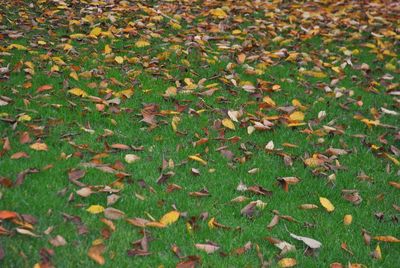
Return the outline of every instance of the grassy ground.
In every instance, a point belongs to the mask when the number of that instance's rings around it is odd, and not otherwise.
[[[131,1],[33,1],[6,1],[0,13],[0,134],[0,210],[0,267],[31,267],[35,265],[63,267],[92,267],[104,262],[105,267],[172,267],[180,263],[210,267],[256,267],[261,265],[284,266],[284,261],[297,262],[298,267],[327,267],[334,262],[371,267],[395,267],[398,263],[399,243],[387,242],[400,237],[399,216],[399,37],[399,6],[391,3],[367,3],[363,7],[350,0],[347,4],[286,2],[278,1],[263,4],[252,1],[182,1],[150,1],[141,4]],[[107,208],[107,186],[116,189],[120,198],[112,207],[125,213],[123,219],[113,220],[115,232],[102,222],[103,213],[93,214],[86,210],[93,204]],[[179,219],[164,228],[134,226],[125,220],[137,217],[155,222],[172,209],[179,211]],[[76,193],[81,188],[67,179],[73,169],[86,170],[80,181],[94,192],[86,198]],[[323,246],[310,254],[303,243],[292,238],[288,232],[318,240]],[[297,249],[284,254],[267,240],[270,236],[293,244]],[[65,220],[63,213],[80,217],[89,230],[88,234],[78,235],[75,223]],[[130,175],[121,176],[81,165],[88,162],[107,165]],[[236,190],[240,182],[248,187],[259,185],[273,192],[271,196]],[[242,208],[256,199],[266,203],[265,207],[258,207],[252,218],[240,213]],[[357,190],[363,200],[356,205],[343,197],[342,190]],[[282,177],[298,177],[300,181],[285,191],[277,181]],[[195,247],[208,241],[218,244],[217,252],[209,254]],[[128,256],[127,251],[136,247],[131,243],[140,239],[144,256]],[[19,172],[34,167],[38,172],[26,175],[22,184],[16,183]],[[320,196],[329,199],[336,209],[329,213],[320,202]],[[159,105],[149,115],[153,121],[142,115],[146,103]],[[105,248],[104,253],[87,256],[94,243]],[[171,171],[175,174],[162,184],[155,183],[160,175]],[[267,228],[277,209],[282,216],[276,226]],[[274,124],[269,130],[253,129],[268,120]],[[136,154],[140,159],[130,164],[124,160],[127,154]],[[61,235],[67,243],[60,247],[50,239]],[[196,197],[189,194],[206,188],[209,196]],[[302,210],[297,207],[303,204],[315,204],[317,209]],[[230,228],[210,227],[212,218]],[[180,248],[182,258],[178,258],[171,249],[173,244]],[[46,143],[44,152],[31,147],[36,143]],[[352,224],[344,225],[343,217],[352,214]],[[249,240],[252,244],[246,252],[237,253]],[[367,244],[363,238],[363,229],[373,239]],[[17,152],[26,152],[27,158],[14,159]],[[111,148],[116,144],[126,145],[127,151]],[[230,201],[242,195],[248,198],[240,203]],[[25,131],[31,139],[25,143],[20,141]],[[202,138],[209,139],[203,145],[193,145]],[[175,184],[182,189],[168,192]],[[23,234],[26,229],[38,236]],[[264,148],[272,140],[275,147]],[[197,153],[200,161],[189,158]],[[197,169],[201,175],[195,175],[191,169]],[[142,244],[147,237],[148,249]],[[343,149],[332,152],[329,148]]]

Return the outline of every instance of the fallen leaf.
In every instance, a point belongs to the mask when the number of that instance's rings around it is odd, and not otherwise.
[[[103,206],[99,205],[91,205],[90,207],[86,209],[86,211],[92,214],[98,214],[104,212],[104,210],[105,210]]]
[[[278,263],[279,267],[283,267],[284,268],[289,267],[293,267],[297,265],[297,263],[296,259],[292,258],[282,258],[282,259],[278,261]]]
[[[90,248],[88,252],[88,255],[89,257],[100,265],[104,265],[105,264],[105,260],[103,256],[102,255],[104,252],[106,248],[104,244],[100,241],[95,240]]]
[[[207,244],[195,244],[195,247],[200,250],[204,251],[209,254],[213,253],[221,248],[215,244],[211,244],[209,243]]]
[[[175,222],[179,219],[180,213],[177,211],[170,211],[161,218],[159,222],[165,225],[169,225]]]
[[[335,210],[335,208],[331,202],[326,198],[322,197],[319,198],[319,199],[322,206],[329,212],[331,212]]]
[[[48,146],[44,143],[33,143],[35,144],[31,144],[29,147],[34,150],[39,151],[48,151]]]
[[[104,216],[108,219],[113,220],[117,220],[125,217],[125,213],[117,209],[110,207],[109,207],[104,210]]]

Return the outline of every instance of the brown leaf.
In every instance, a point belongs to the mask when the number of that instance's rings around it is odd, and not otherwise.
[[[254,193],[259,195],[270,196],[272,195],[272,191],[270,191],[266,189],[261,186],[257,185],[253,186],[251,186],[247,188],[247,191]]]
[[[267,227],[267,228],[271,230],[271,229],[279,223],[280,216],[276,214],[275,214],[270,222]]]
[[[27,169],[19,173],[18,174],[14,184],[14,186],[20,186],[24,182],[26,175],[30,174],[37,173],[40,171],[34,168],[29,168],[31,169]]]
[[[106,248],[104,244],[101,242],[93,241],[95,242],[90,248],[88,252],[88,256],[93,260],[98,263],[98,264],[103,265],[105,264],[105,260],[103,256],[102,255],[104,252]]]
[[[53,86],[51,85],[42,85],[44,86],[40,86],[36,91],[38,93],[45,91],[47,91],[53,89]]]
[[[117,209],[110,207],[109,207],[105,209],[104,212],[105,217],[112,220],[117,220],[125,217],[125,213]]]
[[[14,160],[16,160],[22,158],[29,158],[29,155],[25,152],[16,152],[18,153],[14,153],[13,156],[12,154],[10,158]]]
[[[62,237],[62,236],[58,235],[56,237],[49,239],[49,243],[51,244],[55,247],[63,246],[67,244],[66,240]]]
[[[256,209],[257,203],[256,201],[253,201],[251,202],[243,208],[242,208],[240,212],[241,214],[246,216],[250,218],[252,218],[254,215]]]
[[[149,221],[145,219],[139,218],[133,218],[129,219],[126,219],[127,222],[135,226],[144,228]]]

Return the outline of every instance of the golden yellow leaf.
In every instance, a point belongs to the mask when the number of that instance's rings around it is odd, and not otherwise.
[[[78,81],[79,79],[79,78],[76,72],[74,71],[70,73],[69,76],[75,80]]]
[[[292,258],[282,258],[278,263],[279,267],[284,267],[282,268],[290,267],[294,267],[297,263],[296,259]]]
[[[101,34],[102,30],[100,27],[96,27],[92,29],[90,33],[90,35],[97,37],[98,36]]]
[[[218,8],[210,10],[210,14],[215,17],[219,19],[223,19],[228,17],[228,16],[224,10],[220,8]]]
[[[273,107],[277,106],[276,105],[275,101],[272,100],[269,96],[265,96],[263,99],[263,102],[268,104],[269,105]]]
[[[139,40],[135,43],[136,47],[140,48],[149,46],[150,44],[148,41],[144,40]]]
[[[85,91],[79,88],[74,88],[70,90],[68,90],[68,93],[72,94],[76,96],[83,97],[87,97],[88,95]]]
[[[31,116],[30,116],[26,114],[19,116],[18,119],[19,122],[30,121],[32,119]]]
[[[86,211],[92,214],[96,214],[101,213],[106,209],[103,206],[99,205],[91,205],[90,207],[86,209]]]
[[[399,243],[400,241],[400,240],[395,237],[388,235],[390,236],[375,236],[374,239],[380,241],[384,242]]]
[[[87,36],[86,35],[82,34],[77,33],[79,34],[71,34],[70,37],[72,39],[83,39]]]
[[[188,157],[189,159],[195,161],[199,162],[204,165],[207,165],[207,162],[201,158],[196,155],[192,155]]]
[[[110,54],[112,51],[111,47],[107,44],[106,46],[105,44],[104,50],[105,55],[106,54]]]
[[[235,126],[233,122],[228,118],[226,118],[222,120],[222,125],[226,127],[227,128],[232,129],[230,130],[235,130]]]
[[[44,143],[33,143],[35,144],[31,144],[29,147],[34,150],[39,151],[47,151],[48,149],[47,145]]]
[[[364,123],[369,127],[373,126],[377,126],[381,123],[380,122],[379,120],[370,120],[365,118],[360,121]]]
[[[289,119],[292,121],[303,121],[304,119],[304,113],[299,111],[296,111],[289,115]]]
[[[319,71],[312,71],[307,70],[300,72],[305,75],[310,76],[317,78],[324,78],[328,76],[324,73]]]
[[[24,46],[19,44],[12,44],[8,46],[7,49],[9,50],[13,49],[22,50],[26,50],[28,49]]]
[[[171,224],[175,222],[179,219],[180,215],[181,214],[177,211],[170,211],[161,218],[159,222],[162,224],[166,225],[166,226]]]
[[[329,212],[331,212],[335,210],[335,208],[331,202],[326,198],[322,197],[319,198],[319,199],[322,206]]]
[[[124,61],[123,57],[119,56],[116,56],[114,60],[119,64],[122,64]]]
[[[159,222],[153,221],[152,222],[148,222],[144,225],[147,227],[163,228],[167,227],[166,226],[165,224]]]
[[[345,214],[343,221],[344,225],[350,225],[352,222],[352,215],[348,214],[346,216]]]

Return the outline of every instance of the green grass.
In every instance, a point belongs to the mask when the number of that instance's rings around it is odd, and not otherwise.
[[[9,97],[14,101],[0,108],[1,118],[17,119],[21,112],[31,116],[31,120],[14,125],[0,120],[0,138],[9,138],[12,149],[0,157],[0,176],[15,180],[18,173],[27,168],[38,168],[40,172],[28,175],[22,186],[7,188],[0,185],[0,209],[34,215],[38,221],[33,230],[40,238],[15,233],[16,224],[4,219],[0,225],[13,233],[8,236],[0,235],[0,244],[6,255],[0,262],[0,267],[31,267],[40,262],[40,249],[47,248],[55,250],[51,262],[57,267],[94,267],[98,265],[86,255],[94,240],[104,239],[106,267],[173,267],[180,261],[171,250],[171,245],[176,244],[184,256],[199,255],[203,267],[256,267],[260,265],[255,248],[239,256],[230,253],[249,241],[259,246],[265,260],[270,260],[273,267],[277,266],[279,251],[265,239],[275,237],[295,245],[297,250],[284,256],[296,259],[299,267],[327,267],[334,262],[363,264],[368,267],[395,267],[398,263],[399,244],[372,241],[370,246],[364,244],[361,233],[364,228],[373,236],[390,235],[399,238],[398,212],[392,205],[399,205],[399,189],[389,185],[389,181],[399,182],[399,165],[386,158],[380,158],[354,134],[366,135],[365,142],[383,147],[381,151],[393,155],[389,146],[399,147],[399,116],[381,113],[380,107],[399,112],[399,99],[386,93],[389,87],[398,88],[400,79],[398,56],[386,55],[381,58],[364,44],[384,42],[386,50],[398,55],[398,37],[370,38],[372,32],[396,28],[396,22],[392,19],[371,29],[353,26],[340,29],[341,34],[328,42],[324,32],[304,41],[282,26],[289,20],[284,10],[299,18],[292,26],[299,32],[302,25],[295,7],[281,6],[281,11],[276,11],[277,34],[292,41],[281,44],[271,41],[275,37],[263,29],[251,29],[269,20],[262,7],[254,14],[242,14],[244,22],[235,22],[228,18],[225,33],[202,32],[199,27],[206,22],[217,25],[221,21],[203,13],[208,9],[199,3],[187,4],[195,22],[182,21],[180,30],[170,28],[165,17],[152,28],[137,27],[138,35],[129,36],[115,32],[115,38],[99,37],[70,40],[69,35],[76,33],[88,34],[96,24],[105,32],[112,23],[102,18],[95,18],[92,25],[85,23],[71,32],[68,26],[66,12],[60,11],[28,32],[17,23],[18,19],[30,24],[30,18],[40,18],[45,10],[57,10],[57,5],[35,3],[31,9],[25,1],[0,11],[2,29],[22,31],[24,36],[13,41],[6,33],[0,43],[0,67],[11,66],[10,78],[0,82],[0,95]],[[132,242],[141,238],[141,229],[121,220],[114,221],[117,230],[107,239],[102,238],[101,230],[106,227],[101,221],[102,214],[92,215],[85,210],[95,203],[106,207],[106,193],[97,193],[83,199],[74,192],[80,188],[68,181],[68,171],[92,160],[95,155],[104,152],[109,155],[102,159],[104,164],[124,163],[125,171],[133,175],[122,181],[121,198],[112,207],[124,211],[127,218],[152,216],[157,220],[175,207],[188,215],[164,229],[146,228],[154,240],[148,242],[151,255],[144,257],[127,257]],[[304,132],[308,125],[291,128],[277,120],[272,130],[247,133],[247,126],[252,124],[247,118],[261,112],[268,116],[284,114],[275,108],[290,105],[295,98],[306,106],[304,122],[310,123],[317,118],[320,111],[326,111],[327,118],[311,127],[315,131],[327,125],[345,130],[342,135],[329,134],[322,137]],[[253,45],[242,50],[248,56],[272,53],[284,48],[289,52],[308,53],[295,62],[273,57],[263,73],[255,74],[248,73],[246,64],[254,68],[265,60],[261,57],[239,65],[236,60],[241,48],[223,51],[217,47],[223,40],[241,46],[247,45],[245,40],[230,34],[235,29],[252,31],[247,37]],[[121,100],[119,113],[97,111],[94,101],[69,94],[68,90],[77,87],[94,96],[105,99],[100,82],[107,82],[106,88],[114,92],[134,88],[133,97]],[[350,154],[338,156],[338,160],[345,169],[329,170],[318,176],[302,161],[309,155],[324,153],[330,147],[352,150]],[[140,113],[144,103],[157,103],[162,111],[176,110],[175,104],[189,105],[180,115],[179,136],[171,127],[172,115],[157,116],[159,125],[150,132]],[[354,68],[348,65],[340,75],[327,66],[322,70],[328,77],[318,78],[302,75],[299,68],[310,70],[323,63],[338,67],[348,58],[340,51],[341,47],[360,52],[351,56]],[[113,25],[118,29],[123,29],[131,22],[142,20],[146,26],[150,21],[144,10],[125,12],[122,7]],[[82,182],[94,186],[109,185],[117,179],[114,175],[89,168]],[[248,93],[240,87],[240,82],[249,81],[256,85],[258,79],[281,85],[282,91]],[[213,128],[214,122],[228,117],[226,112],[243,108],[242,126],[235,122],[235,130]],[[212,96],[198,96],[205,88],[183,93],[186,78],[191,78],[195,84],[206,77],[205,87],[216,82],[218,89]],[[321,241],[322,246],[314,257],[304,255],[305,245],[291,238],[289,232]],[[252,200],[266,201],[267,205],[252,220],[240,214],[240,210]],[[27,130],[34,143],[38,138],[49,146],[48,152],[33,151],[27,144],[19,144],[19,135]],[[163,185],[156,185],[163,159],[173,161],[175,174]],[[235,191],[240,181],[248,186],[260,185],[274,192],[270,197]],[[79,216],[90,231],[87,235],[79,236],[74,225],[63,220],[62,213]],[[270,140],[293,158],[293,167],[286,167],[281,156],[263,150]],[[341,198],[342,189],[357,189],[364,200],[357,206]],[[266,228],[273,216],[273,209],[295,218],[297,222],[280,221],[271,231]],[[208,240],[218,243],[222,253],[207,254],[195,248],[195,243],[204,243]],[[144,151],[106,151],[105,142],[110,145],[117,143],[144,147]],[[357,114],[374,121],[372,109],[376,109],[381,123],[396,127],[368,126],[353,116]],[[289,192],[284,192],[275,179],[289,176],[300,177],[301,183],[289,186]],[[196,35],[218,37],[222,40],[210,40],[200,47],[192,46],[185,39]],[[134,43],[142,36],[149,36],[149,31],[159,32],[162,38],[150,37],[151,47],[137,48]],[[352,90],[354,95],[337,98],[323,90],[325,86]],[[99,75],[77,81],[70,77],[71,66],[79,67],[77,73],[93,71]],[[126,56],[123,64],[105,60],[104,48],[106,44],[110,45],[115,56]],[[55,61],[43,57],[47,52],[50,57],[60,57],[65,63],[57,73],[48,74]],[[333,213],[326,212],[318,201],[321,196],[329,199],[337,207]],[[73,18],[79,20],[86,16],[80,9],[88,7],[81,3],[70,8]],[[53,247],[47,240],[59,234],[67,240],[67,246]],[[259,105],[265,95],[277,102],[274,108],[260,110]],[[168,87],[177,86],[177,80],[181,84],[178,95],[170,98],[162,97]],[[207,223],[212,217],[233,229],[208,228]],[[215,150],[224,145],[235,155],[230,161]],[[123,161],[126,153],[135,153],[142,159],[129,165]],[[35,74],[30,78],[23,72],[27,61],[35,64]],[[207,187],[210,197],[196,198],[188,194]],[[10,155],[22,151],[29,153],[29,159],[11,160]],[[220,130],[225,130],[225,139],[237,136],[241,138],[237,143],[218,139]],[[188,156],[199,153],[208,165],[188,160]],[[300,210],[297,206],[307,203],[319,205],[317,210]],[[370,254],[379,245],[382,251],[383,259],[373,259]],[[165,191],[168,183],[179,185],[184,189],[170,193]],[[196,218],[196,229],[191,233],[185,225],[192,217]],[[53,85],[52,90],[36,94],[36,88],[46,84]],[[209,142],[196,148],[192,143],[208,135]],[[250,199],[240,204],[229,201],[241,194]],[[355,67],[367,63],[372,70],[366,75]],[[342,223],[345,214],[353,215],[353,223],[347,227]],[[362,171],[372,178],[372,182],[362,181],[356,177]],[[76,52],[66,53],[60,45],[70,43]],[[29,51],[6,48],[11,44],[25,45]],[[156,61],[156,56],[165,51],[171,52],[167,59]],[[360,29],[362,39],[349,40],[350,35]],[[35,137],[34,126],[44,127],[43,135]],[[69,142],[88,146],[89,150],[75,149]],[[353,255],[341,250],[341,243],[346,243]],[[393,80],[384,82],[381,77],[386,74],[393,75]],[[328,183],[327,175],[336,174],[335,183]],[[384,212],[384,220],[380,221],[373,215],[379,212]],[[377,94],[365,90],[374,82]],[[198,115],[188,113],[188,109],[205,110]],[[114,135],[102,138],[105,129],[113,131]],[[209,218],[205,220],[198,219],[202,212],[208,212]],[[200,169],[200,177],[191,174],[191,168]],[[363,25],[363,21],[353,13],[348,14]],[[255,174],[247,173],[252,167],[261,169]],[[49,235],[42,233],[51,226],[55,229]],[[296,148],[283,147],[284,143],[297,144]],[[329,85],[334,78],[341,78],[337,85]],[[358,106],[350,100],[362,100],[363,106]],[[143,179],[149,187],[143,189],[139,183]],[[226,68],[229,63],[237,64],[231,71]],[[139,58],[136,63],[129,63],[127,58]],[[163,13],[174,16],[161,4]],[[89,124],[94,133],[83,131]],[[38,40],[46,41],[47,45],[36,45]],[[68,202],[69,194],[74,194],[75,200]],[[242,143],[247,147],[247,153],[239,147]],[[395,66],[395,70],[386,67],[389,62]],[[65,195],[56,194],[67,187]],[[27,17],[20,17],[21,12],[27,12]],[[384,135],[387,145],[379,140]],[[62,154],[72,156],[64,160]],[[246,158],[244,164],[236,160]],[[331,29],[320,25],[329,33]],[[113,83],[117,79],[123,86]],[[25,89],[26,82],[33,84]],[[264,40],[266,45],[257,47]],[[238,86],[231,83],[234,78]]]

